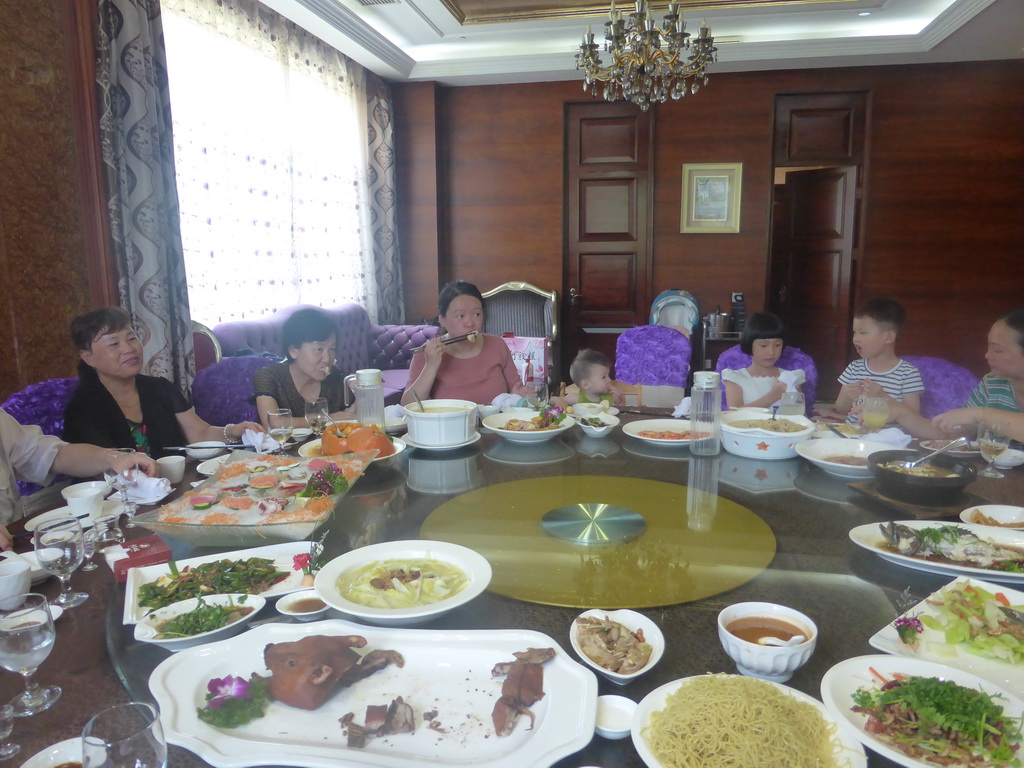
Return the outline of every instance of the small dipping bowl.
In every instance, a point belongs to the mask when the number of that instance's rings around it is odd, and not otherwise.
[[[623,696],[615,695],[603,695],[598,697],[597,704],[597,713],[595,731],[599,736],[612,740],[622,739],[630,735],[633,715],[638,705],[633,700]]]
[[[816,646],[818,631],[814,622],[806,615],[791,608],[773,603],[759,602],[744,602],[729,606],[721,611],[718,616],[719,638],[728,655],[732,658],[741,674],[780,683],[788,681],[797,669],[808,661]],[[791,646],[768,646],[742,639],[726,629],[739,619],[765,619],[765,624],[782,623],[796,629],[807,638],[804,642]]]
[[[308,621],[320,618],[330,607],[319,597],[313,588],[284,595],[277,601],[276,608],[280,614],[294,618],[300,621]]]
[[[665,638],[657,624],[643,614],[627,609],[609,610],[591,609],[580,614],[578,618],[593,618],[602,619],[607,618],[622,625],[631,632],[642,630],[645,640],[652,648],[651,655],[646,665],[633,673],[623,674],[606,669],[585,654],[579,640],[579,626],[574,619],[569,632],[571,646],[583,663],[612,682],[618,685],[625,685],[651,670],[662,658],[665,648]]]
[[[186,449],[187,456],[195,460],[206,460],[214,457],[224,452],[223,442],[215,441],[203,441],[190,444]]]

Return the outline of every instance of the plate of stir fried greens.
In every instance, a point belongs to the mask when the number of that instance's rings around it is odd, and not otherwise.
[[[299,562],[310,553],[311,542],[299,541],[190,558],[170,563],[130,569],[127,577],[123,624],[135,624],[151,611],[191,598],[216,594],[256,594],[266,597],[274,597],[303,589],[303,569]]]
[[[173,651],[227,638],[242,631],[267,602],[264,597],[247,594],[230,594],[226,595],[214,595],[183,600],[150,613],[135,625],[134,636],[136,640],[151,643]]]
[[[1024,714],[1024,701],[1017,694],[969,672],[933,662],[896,656],[878,655],[857,657],[837,663],[824,676],[821,683],[822,700],[827,710],[849,732],[869,748],[907,768],[932,768],[936,766],[1020,768],[1021,725]]]

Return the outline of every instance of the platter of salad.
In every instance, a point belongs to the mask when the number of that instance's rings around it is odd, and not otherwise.
[[[1021,766],[1017,755],[1021,745],[1021,719],[1024,714],[1024,701],[1015,693],[969,672],[929,661],[888,655],[854,657],[838,663],[824,674],[821,684],[822,701],[829,713],[865,746],[907,768],[933,768],[938,765],[955,766]],[[944,752],[944,762],[928,759]]]
[[[869,641],[871,646],[883,652],[944,663],[975,674],[1011,690],[1024,691],[1024,623],[1018,623],[1003,608],[1024,612],[1024,592],[969,577],[961,577],[944,586],[872,636]]]

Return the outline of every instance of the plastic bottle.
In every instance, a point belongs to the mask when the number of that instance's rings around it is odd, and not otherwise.
[[[363,369],[356,371],[356,376],[354,389],[357,418],[362,425],[376,425],[383,429],[385,424],[382,372],[378,369]]]
[[[720,375],[716,372],[710,371],[694,372],[694,383],[691,393],[691,430],[694,436],[690,444],[691,454],[705,456],[717,455],[720,451],[720,432],[721,392],[719,386]]]

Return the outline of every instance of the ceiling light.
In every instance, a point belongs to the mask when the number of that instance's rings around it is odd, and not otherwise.
[[[576,66],[585,72],[584,90],[597,94],[598,84],[602,84],[604,98],[609,101],[625,99],[647,110],[651,104],[681,98],[688,93],[696,93],[702,84],[709,82],[706,67],[717,60],[717,49],[706,22],[702,21],[699,36],[691,41],[680,12],[678,2],[670,2],[661,28],[657,27],[651,14],[648,0],[636,0],[635,11],[628,14],[628,21],[624,20],[612,1],[608,20],[605,24],[605,51],[611,55],[610,66],[604,66],[589,26],[576,57]]]

